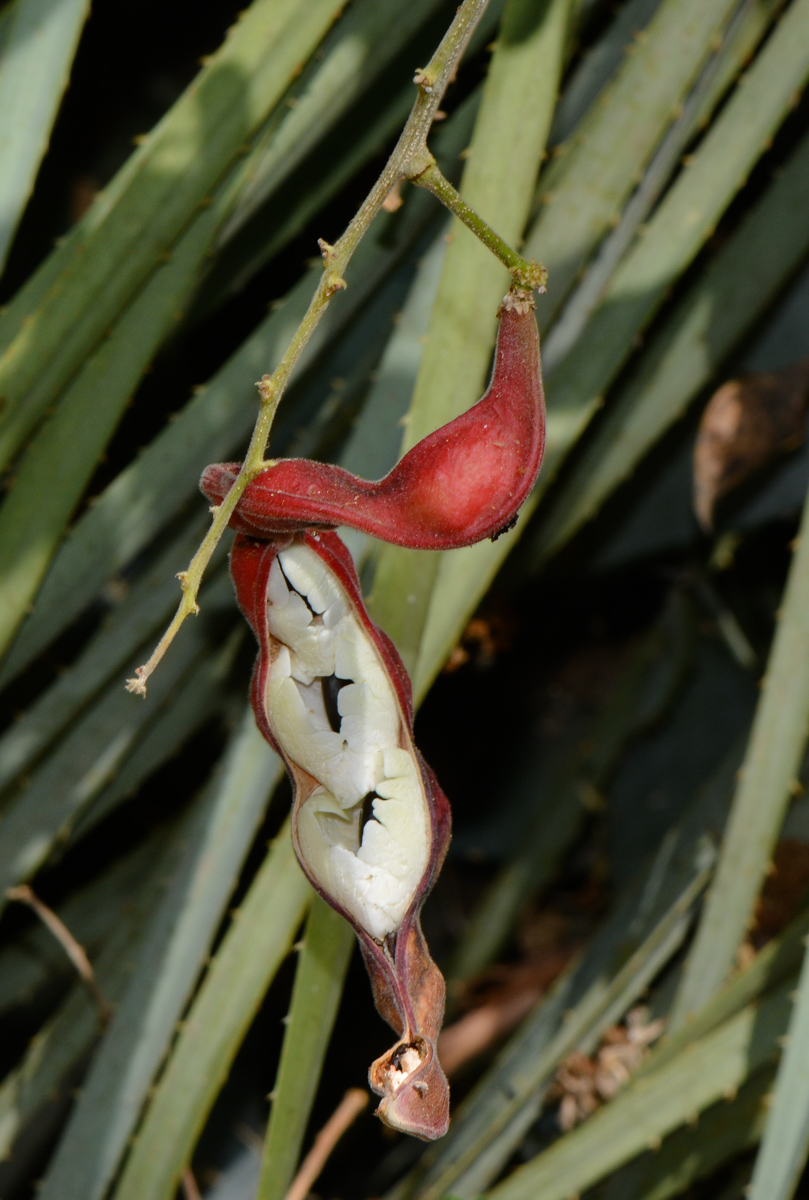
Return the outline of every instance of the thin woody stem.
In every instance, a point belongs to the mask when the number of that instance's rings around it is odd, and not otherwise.
[[[213,523],[186,571],[180,574],[183,595],[176,614],[148,662],[137,669],[135,677],[127,681],[128,690],[145,696],[147,681],[186,618],[199,611],[196,600],[203,574],[247,485],[267,465],[264,458],[274,417],[290,375],[335,293],[346,286],[344,274],[351,257],[395,184],[419,172],[428,134],[445,91],[472,34],[488,4],[488,0],[463,0],[448,30],[428,65],[414,75],[418,93],[405,127],[381,175],[341,237],[333,246],[320,242],[324,263],[323,274],[307,311],[273,374],[262,378],[259,387],[261,406],[240,474],[222,503],[212,510]]]
[[[106,1025],[111,1015],[111,1009],[99,987],[93,968],[86,952],[56,913],[40,900],[29,885],[20,885],[6,890],[6,897],[10,900],[26,904],[30,907],[61,945],[68,957],[87,986],[97,1006],[102,1024]]]
[[[516,285],[531,291],[544,288],[548,273],[540,263],[522,258],[469,206],[457,190],[442,173],[431,153],[425,148],[420,156],[412,162],[412,172],[408,176],[411,182],[430,191],[482,241],[509,270]]]
[[[297,1174],[283,1200],[305,1200],[325,1166],[327,1161],[339,1140],[353,1122],[367,1106],[369,1098],[368,1092],[358,1088],[351,1088],[345,1094],[342,1100],[323,1128],[316,1136],[314,1144],[301,1165]]]

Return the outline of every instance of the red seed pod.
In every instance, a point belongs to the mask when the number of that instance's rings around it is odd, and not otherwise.
[[[307,532],[271,542],[237,536],[230,560],[239,603],[260,643],[253,679],[252,702],[259,729],[284,759],[294,785],[293,838],[297,856],[312,885],[356,930],[370,977],[378,1011],[400,1036],[396,1046],[372,1065],[368,1080],[382,1099],[377,1112],[390,1126],[430,1141],[445,1134],[449,1119],[449,1089],[434,1050],[444,1011],[444,980],[427,952],[419,922],[420,909],[440,869],[450,837],[450,813],[446,798],[413,744],[411,683],[392,642],[369,620],[349,553],[335,534]]]
[[[500,322],[492,378],[485,395],[474,407],[416,444],[382,480],[369,483],[336,466],[303,459],[278,460],[248,483],[230,522],[233,527],[260,539],[307,529],[347,525],[394,544],[415,548],[441,550],[469,545],[508,530],[536,480],[544,451],[545,415],[538,336],[532,294],[508,293],[498,313]],[[240,464],[213,464],[203,472],[200,488],[213,503],[221,503],[239,472]]]

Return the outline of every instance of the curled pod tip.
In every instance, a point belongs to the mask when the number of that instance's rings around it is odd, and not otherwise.
[[[516,290],[505,296],[498,313],[499,324],[492,376],[487,392],[477,404],[415,445],[381,481],[365,481],[334,465],[302,459],[277,460],[247,485],[230,522],[234,527],[259,539],[310,529],[325,529],[345,525],[408,548],[445,550],[496,537],[512,526],[539,473],[545,443],[545,411],[538,335],[532,293]],[[238,476],[239,463],[209,465],[203,474],[200,488],[213,503],[220,503]]]

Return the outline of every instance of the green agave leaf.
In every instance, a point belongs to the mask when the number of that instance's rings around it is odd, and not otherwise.
[[[656,211],[644,233],[616,271],[602,303],[572,352],[553,374],[553,415],[549,421],[546,481],[570,446],[573,428],[581,428],[631,351],[632,341],[653,315],[671,284],[694,257],[785,116],[809,74],[809,3],[799,0],[788,11]]]
[[[5,905],[5,889],[29,878],[39,869],[57,844],[64,840],[81,815],[119,769],[123,761],[151,723],[159,721],[178,683],[189,673],[197,673],[201,661],[209,652],[210,626],[204,618],[185,630],[163,667],[151,705],[135,703],[117,679],[104,690],[59,745],[8,804],[0,818],[0,905]],[[233,606],[229,578],[220,578],[209,590],[209,620],[216,615],[217,605]]]
[[[529,550],[541,561],[559,550],[599,508],[615,489],[630,475],[647,451],[683,414],[736,343],[759,322],[809,249],[803,206],[809,181],[809,139],[804,138],[731,237],[652,337],[632,378],[610,405],[583,454],[559,490]],[[755,289],[747,286],[755,278]]]
[[[720,48],[704,65],[695,83],[650,161],[638,186],[627,203],[615,228],[606,236],[544,342],[543,353],[546,371],[551,375],[581,335],[592,313],[602,298],[614,271],[650,214],[679,164],[683,154],[699,129],[708,123],[714,109],[743,66],[752,56],[781,2],[773,0],[766,4],[756,0],[747,0],[734,13],[725,30]]]
[[[700,1114],[699,1121],[682,1127],[665,1139],[660,1147],[647,1152],[614,1174],[597,1192],[598,1200],[666,1200],[687,1190],[691,1184],[705,1177],[755,1144],[761,1136],[773,1080],[773,1071],[765,1068],[755,1073],[734,1097],[724,1098]],[[717,1196],[717,1200],[743,1200],[745,1187],[735,1182]]]
[[[383,74],[416,31],[441,5],[444,0],[417,0],[402,10],[395,22],[391,22],[389,5],[383,0],[359,0],[348,11],[325,41],[318,55],[318,64],[307,87],[296,98],[296,103],[284,121],[219,238],[219,244],[225,243],[282,183],[322,138],[325,126],[333,125],[376,78]],[[412,86],[404,114],[405,118],[413,100]]]
[[[73,0],[55,5],[49,0],[15,0],[4,10],[0,35],[0,201],[0,274],[4,267],[10,247],[47,147],[62,95],[66,87],[78,42],[90,7],[89,0]]]
[[[175,323],[196,281],[200,263],[216,226],[217,207],[213,206],[191,228],[114,325],[109,337],[85,362],[54,412],[39,430],[17,465],[13,486],[4,505],[0,539],[0,653],[9,645],[42,579],[64,529],[124,411],[127,402],[166,333]]]
[[[549,127],[564,59],[570,8],[569,0],[550,0],[538,7],[523,0],[509,0],[486,82],[461,187],[464,198],[485,218],[490,218],[506,241],[517,242],[521,237]],[[497,305],[508,284],[507,272],[459,221],[455,220],[436,299],[433,318],[410,409],[403,449],[410,447],[430,431],[468,408],[480,394],[494,341]],[[373,616],[394,639],[408,669],[414,668],[439,559],[435,554],[384,547],[379,556],[370,608]]]
[[[260,1181],[255,1200],[283,1200],[291,1182],[300,1153],[338,1008],[354,942],[354,933],[342,917],[316,896],[309,915],[300,953],[278,1071],[272,1095],[272,1106],[262,1159]]]
[[[682,1049],[704,1036],[737,1013],[746,1005],[787,978],[793,978],[799,971],[809,927],[809,912],[803,912],[791,922],[785,931],[766,945],[749,964],[732,976],[728,982],[696,1011],[688,1022],[666,1030],[653,1055],[639,1069],[639,1075],[658,1068],[680,1053]]]
[[[406,418],[423,351],[447,246],[444,222],[419,262],[415,276],[381,360],[361,413],[340,454],[340,466],[367,479],[381,478],[394,466],[399,456],[403,424]],[[474,102],[476,108],[480,98],[476,96]]]
[[[624,1091],[585,1122],[487,1193],[495,1200],[567,1200],[570,1195],[592,1185],[608,1173],[742,1085],[752,1075],[778,1056],[780,1038],[789,1022],[791,982],[757,1004],[749,1006],[658,1069],[630,1082]]]
[[[804,753],[809,725],[809,503],[808,499],[796,545],[754,722],[713,882],[670,1018],[673,1027],[687,1019],[719,986],[731,968],[749,923],[794,787]]]
[[[332,23],[340,6],[333,0],[313,0],[306,4],[306,20],[301,20],[301,0],[254,0],[208,63],[67,237],[12,301],[0,319],[0,391],[7,401],[0,421],[0,461],[6,463],[17,447],[164,257],[265,118]]]
[[[615,72],[621,67],[624,57],[640,33],[648,37],[647,26],[662,0],[628,0],[625,4],[618,10],[602,35],[582,53],[580,60],[573,67],[556,107],[548,143],[554,146],[566,141]],[[587,10],[588,5],[580,5],[580,10]]]
[[[736,5],[730,0],[663,0],[595,105],[591,106],[539,180],[539,200],[542,206],[526,240],[526,252],[549,265],[549,298],[539,313],[544,322],[557,309],[634,188],[663,133],[684,99]]]
[[[90,1200],[105,1194],[125,1152],[156,1071],[169,1046],[177,1024],[200,973],[271,794],[283,771],[282,764],[258,733],[250,708],[203,800],[195,805],[195,820],[187,832],[183,857],[148,931],[136,971],[88,1075],[40,1191],[43,1197],[80,1196]]]
[[[252,884],[211,964],[187,1015],[115,1191],[114,1200],[168,1200],[173,1197],[179,1178],[238,1048],[276,972],[290,948],[313,895],[295,859],[287,821]]]
[[[791,1200],[803,1171],[809,1149],[809,1084],[805,1067],[805,1049],[809,1035],[809,955],[805,955],[797,987],[797,998],[786,1033],[785,1052],[779,1066],[772,1103],[769,1108],[761,1146],[756,1162],[748,1194],[752,1200]]]

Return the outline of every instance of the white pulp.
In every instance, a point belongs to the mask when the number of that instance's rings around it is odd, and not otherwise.
[[[299,810],[298,837],[302,854],[317,881],[378,941],[399,927],[428,864],[430,836],[429,813],[420,770],[403,726],[396,694],[375,645],[359,621],[344,590],[315,552],[296,542],[273,561],[269,579],[267,621],[278,651],[268,673],[265,702],[272,728],[286,755],[321,784]],[[337,693],[340,732],[332,730],[324,701],[322,679],[334,675],[348,681]],[[361,830],[363,800],[373,792],[372,816]]]

